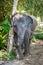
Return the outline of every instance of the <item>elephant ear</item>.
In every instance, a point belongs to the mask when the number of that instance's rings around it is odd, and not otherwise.
[[[33,24],[33,20],[29,15],[27,18],[28,25]]]

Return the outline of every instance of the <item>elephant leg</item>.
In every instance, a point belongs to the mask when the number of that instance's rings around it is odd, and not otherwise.
[[[23,55],[22,51],[21,46],[18,46],[17,49],[19,57],[19,60],[23,59]]]
[[[31,39],[29,39],[29,44],[28,42],[29,46],[29,55],[31,55],[30,50]]]
[[[29,39],[29,35],[27,31],[24,36],[24,54],[26,54],[30,53],[30,46]]]
[[[18,39],[17,46],[17,50],[19,57],[20,60],[23,59],[23,54],[21,46],[22,45],[22,41],[19,37]]]

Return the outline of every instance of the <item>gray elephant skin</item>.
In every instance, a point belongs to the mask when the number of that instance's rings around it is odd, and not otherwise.
[[[25,54],[30,54],[30,43],[32,38],[34,34],[35,29],[37,25],[37,21],[35,17],[31,15],[19,13],[20,14],[17,13],[12,16],[11,17],[11,27],[13,27],[14,36],[13,40],[14,39],[13,45],[15,46],[17,50],[19,55],[19,59],[23,59],[24,54],[27,55]],[[24,53],[23,51],[24,48]]]

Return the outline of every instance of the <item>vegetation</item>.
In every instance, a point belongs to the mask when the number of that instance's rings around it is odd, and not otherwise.
[[[8,41],[7,40],[10,27],[10,23],[7,21],[9,21],[7,16],[7,19],[3,21],[0,25],[0,50],[6,47]]]
[[[15,58],[16,54],[15,50],[11,50],[13,51],[10,53],[6,52],[8,51],[2,50],[0,52],[0,61],[3,60],[10,60],[8,59],[13,60]]]
[[[38,34],[35,34],[35,38],[38,39],[39,39],[43,40],[43,28],[38,28],[35,32]]]
[[[22,9],[23,10],[27,12],[25,13],[27,13],[37,16],[35,17],[40,16],[42,20],[43,14],[43,0],[24,0],[26,1],[22,0],[19,0],[17,9],[20,13]],[[7,15],[10,15],[12,11],[13,4],[13,0],[0,0],[0,16],[1,14],[0,19],[5,19],[3,18]]]
[[[41,27],[41,29],[39,28],[35,31],[36,35],[35,33],[32,39],[32,42],[36,42],[37,39],[43,40],[43,31]]]

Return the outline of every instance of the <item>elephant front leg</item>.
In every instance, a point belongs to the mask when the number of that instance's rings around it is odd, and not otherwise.
[[[26,32],[24,38],[24,48],[25,52],[24,50],[24,55],[26,55],[30,54],[30,44],[29,35],[27,31]]]
[[[21,46],[18,46],[17,49],[19,57],[19,60],[23,59],[23,55],[22,51]]]

